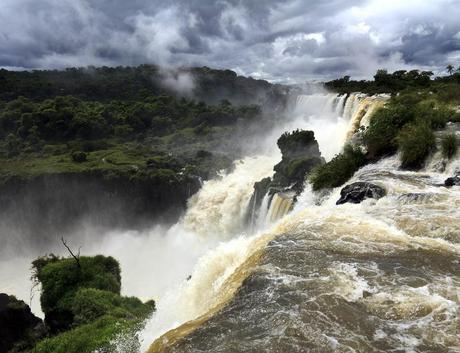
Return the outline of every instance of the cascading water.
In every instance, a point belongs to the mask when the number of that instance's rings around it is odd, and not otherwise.
[[[285,193],[275,193],[272,200],[270,204],[270,207],[268,211],[267,220],[268,222],[272,223],[280,219],[290,211],[293,204],[293,199],[294,195],[290,195]]]
[[[157,305],[157,311],[140,334],[143,351],[147,350],[151,343],[171,329],[180,328],[182,324],[203,317],[208,318],[213,308],[219,308],[232,297],[235,291],[247,275],[246,271],[254,267],[256,257],[276,232],[263,233],[292,209],[292,199],[287,195],[276,195],[274,204],[269,203],[273,196],[265,195],[254,221],[253,231],[244,227],[254,182],[271,175],[273,167],[280,159],[280,154],[276,146],[276,141],[282,133],[300,128],[314,131],[324,158],[329,159],[339,152],[346,138],[348,129],[362,97],[357,95],[343,96],[325,93],[298,96],[295,104],[283,119],[279,120],[273,130],[256,141],[264,153],[257,157],[248,157],[236,163],[232,172],[218,179],[205,182],[200,192],[190,199],[187,212],[183,219],[171,228],[157,227],[145,232],[121,232],[116,230],[100,234],[95,242],[96,229],[82,227],[73,239],[78,239],[74,246],[83,245],[84,255],[101,254],[112,255],[120,261],[123,273],[122,293],[126,295],[134,295],[144,300],[155,298]],[[0,275],[2,287],[28,302],[30,283],[25,280],[18,283],[18,278],[27,279],[31,260],[41,254],[34,252],[14,261],[21,261],[20,273],[14,273],[9,266],[0,266]],[[49,251],[65,255],[59,243],[50,246]],[[38,312],[38,295],[32,303],[33,311]],[[301,194],[294,212],[305,197]],[[178,336],[184,335],[187,331],[182,331]],[[241,236],[249,232],[252,236]]]
[[[387,196],[378,200],[369,199],[359,204],[334,205],[340,194],[340,188],[335,189],[320,205],[316,205],[310,188],[306,189],[294,211],[267,233],[266,238],[271,239],[260,258],[236,294],[228,303],[192,333],[172,345],[164,344],[161,348],[168,352],[377,352],[459,352],[460,296],[460,188],[439,186],[448,174],[425,171],[416,172],[400,171],[398,155],[362,168],[349,182],[362,181],[378,184],[386,188]],[[459,157],[448,163],[447,170],[460,167]]]
[[[157,310],[139,335],[141,340],[141,351],[147,350],[154,341],[151,352],[160,350],[166,345],[191,332],[225,304],[230,299],[245,277],[242,273],[249,267],[248,261],[258,254],[276,233],[264,233],[259,232],[282,218],[292,209],[294,195],[276,194],[272,196],[265,195],[258,212],[253,209],[248,210],[254,219],[250,222],[254,234],[250,236],[235,236],[244,231],[243,226],[254,182],[271,175],[273,166],[281,158],[276,148],[276,141],[283,132],[298,129],[313,130],[319,143],[322,154],[329,159],[339,152],[346,138],[349,124],[357,110],[361,96],[341,96],[323,93],[310,95],[299,96],[294,107],[283,122],[274,128],[260,144],[267,145],[268,157],[247,158],[245,162],[237,165],[235,171],[220,180],[208,181],[200,192],[190,200],[189,207],[182,223],[184,227],[202,239],[230,239],[211,250],[199,260],[189,281],[182,282],[179,286],[172,289],[157,302]]]

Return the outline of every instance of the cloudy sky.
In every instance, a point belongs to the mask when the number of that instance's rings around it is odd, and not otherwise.
[[[154,63],[170,67],[205,65],[212,67],[233,69],[241,74],[284,82],[298,82],[315,79],[326,79],[349,75],[355,78],[370,77],[379,67],[390,70],[416,68],[429,69],[439,74],[448,63],[460,67],[460,0],[207,0],[0,0],[0,67],[21,69],[42,68],[62,68],[71,66],[106,65],[110,66]]]

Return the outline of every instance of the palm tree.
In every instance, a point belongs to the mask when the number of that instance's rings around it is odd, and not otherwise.
[[[449,75],[453,75],[452,74],[454,70],[454,69],[453,65],[450,64],[446,66],[446,69],[449,74]]]

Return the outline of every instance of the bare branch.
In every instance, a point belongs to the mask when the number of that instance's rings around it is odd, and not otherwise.
[[[61,240],[63,244],[69,252],[71,255],[75,260],[77,264],[78,268],[81,268],[80,260],[79,259],[80,255],[80,251],[81,247],[79,248],[77,256],[75,255],[67,244],[63,237],[61,237]]]

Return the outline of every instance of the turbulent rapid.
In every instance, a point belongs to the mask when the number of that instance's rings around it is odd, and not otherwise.
[[[271,335],[277,340],[284,335],[279,323],[273,322],[271,317],[249,317],[280,310],[286,313],[302,303],[286,300],[284,309],[278,304],[272,309],[264,304],[265,292],[273,300],[272,294],[283,289],[283,276],[277,259],[271,257],[272,249],[280,249],[280,245],[285,240],[287,252],[278,254],[282,259],[295,261],[284,265],[299,269],[299,283],[304,281],[301,277],[317,273],[315,260],[311,265],[311,271],[304,265],[310,251],[306,248],[298,259],[299,265],[289,251],[297,252],[296,247],[290,248],[303,233],[297,233],[301,224],[315,223],[334,228],[333,213],[347,225],[355,211],[344,212],[347,206],[335,210],[336,206],[314,206],[318,201],[307,186],[289,216],[283,217],[293,209],[292,196],[279,193],[270,198],[267,194],[262,202],[260,211],[250,223],[250,227],[244,224],[245,215],[253,213],[249,204],[253,181],[272,174],[271,167],[280,156],[273,146],[267,155],[248,158],[238,163],[234,171],[218,180],[206,182],[201,191],[190,200],[189,208],[181,224],[202,239],[220,239],[221,243],[214,247],[199,259],[190,278],[171,290],[158,301],[158,310],[139,334],[142,346],[141,351],[185,350],[190,351],[247,351],[252,345],[257,351],[265,349],[272,351],[277,348],[269,343]],[[328,160],[338,153],[347,139],[366,121],[366,115],[384,102],[385,97],[368,97],[360,95],[340,96],[333,94],[316,94],[297,97],[296,103],[284,122],[278,126],[261,144],[276,146],[275,142],[280,133],[298,128],[313,130],[319,142],[322,154]],[[254,280],[259,283],[259,272],[262,268],[275,270],[256,287],[247,284]],[[236,324],[227,337],[227,329],[230,324],[227,319]],[[260,341],[256,337],[243,336],[252,332],[264,339]],[[246,298],[234,308],[245,292],[251,299]],[[368,230],[375,226],[372,222],[366,226]],[[214,335],[213,329],[224,330]],[[234,338],[242,346],[234,346]],[[302,351],[306,346],[300,344],[298,348]]]
[[[371,181],[387,187],[388,195],[380,200],[367,200],[361,204],[334,205],[339,196],[336,190],[316,206],[314,202],[286,217],[270,231],[271,240],[266,247],[260,260],[235,296],[225,307],[194,332],[166,350],[173,352],[377,352],[460,352],[459,324],[460,294],[460,190],[438,186],[446,175],[432,172],[406,172],[398,170],[398,157],[393,157],[363,168],[355,175],[352,181]],[[460,166],[458,159],[452,167]]]

